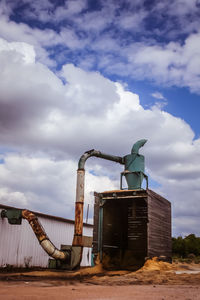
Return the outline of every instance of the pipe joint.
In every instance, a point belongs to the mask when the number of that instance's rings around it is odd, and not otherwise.
[[[86,160],[90,157],[95,156],[93,157],[98,157],[104,159],[116,162],[122,164],[124,164],[124,161],[122,157],[106,154],[94,149],[93,149],[86,151],[81,157],[79,160],[78,167],[79,170],[84,170]]]

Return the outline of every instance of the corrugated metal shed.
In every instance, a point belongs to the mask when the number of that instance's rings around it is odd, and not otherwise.
[[[14,267],[48,267],[48,263],[49,257],[41,247],[38,242],[38,241],[29,224],[26,220],[22,219],[22,225],[10,225],[7,219],[0,218],[0,268],[5,267],[10,265]],[[34,212],[36,214],[50,239],[59,250],[61,244],[70,245],[72,244],[72,242],[74,231],[74,221],[67,219],[62,218]],[[81,262],[81,266],[91,266],[91,248],[84,248],[83,253],[83,257]],[[92,237],[93,233],[93,226],[88,224],[84,224],[83,234]],[[14,208],[0,204],[0,213],[2,209]]]

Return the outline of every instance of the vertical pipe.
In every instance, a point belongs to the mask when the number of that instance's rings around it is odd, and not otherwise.
[[[78,165],[77,176],[76,196],[75,213],[75,219],[74,236],[72,246],[78,246],[83,247],[83,215],[84,195],[84,182],[85,172],[84,168],[86,160],[90,157],[93,156],[98,157],[109,160],[124,164],[123,158],[111,155],[101,153],[100,151],[97,151],[93,149],[86,152],[80,157]]]
[[[88,223],[89,211],[89,205],[88,203],[87,209],[86,220],[86,225]]]
[[[100,262],[102,262],[103,254],[103,208],[104,207],[100,206],[99,213],[99,220],[98,235],[98,252],[100,255]]]
[[[75,222],[74,233],[73,246],[83,246],[83,242],[82,238],[83,234],[83,214],[84,194],[84,186],[85,170],[83,169],[78,169],[77,172],[77,178],[76,195],[75,214]]]

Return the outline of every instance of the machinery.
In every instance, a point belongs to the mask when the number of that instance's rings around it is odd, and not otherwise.
[[[84,198],[85,164],[86,160],[92,156],[116,162],[124,165],[124,170],[121,174],[120,186],[120,190],[115,192],[107,192],[106,196],[103,194],[96,194],[94,221],[93,254],[96,258],[99,254],[102,262],[104,257],[112,257],[114,254],[114,260],[119,262],[116,263],[117,267],[124,266],[124,256],[131,260],[130,258],[133,252],[129,251],[128,238],[122,240],[122,236],[129,235],[128,231],[130,230],[129,214],[137,215],[138,207],[142,207],[139,214],[143,211],[143,219],[148,223],[148,218],[147,205],[140,205],[146,203],[148,187],[148,177],[144,174],[145,167],[144,160],[144,156],[139,154],[139,149],[148,141],[143,139],[136,142],[132,148],[131,153],[122,157],[105,154],[94,149],[86,152],[80,157],[78,165],[77,176],[75,211],[75,215],[74,236],[72,245],[62,245],[60,250],[55,247],[48,237],[38,219],[32,212],[25,210],[4,210],[1,214],[2,218],[7,218],[10,224],[21,224],[22,217],[27,220],[31,226],[42,248],[54,259],[50,261],[50,267],[62,268],[71,270],[80,266],[83,248],[87,241],[87,237],[83,237],[83,214]],[[128,190],[124,191],[122,187],[123,175],[127,182]],[[146,229],[141,232],[142,238],[146,240],[147,234]],[[146,190],[142,190],[143,179],[146,179]],[[116,242],[113,242],[108,240],[115,236]],[[104,244],[106,233],[107,232],[107,245]],[[107,248],[118,250],[109,252]],[[115,228],[114,223],[120,225]],[[123,219],[119,218],[122,212]],[[139,198],[143,199],[137,203]],[[146,250],[144,250],[142,256],[143,257]],[[116,234],[116,231],[120,232],[120,234]],[[112,224],[109,222],[112,218]],[[114,199],[115,202],[110,201]],[[114,211],[112,207],[115,207]],[[136,197],[137,201],[135,202]]]

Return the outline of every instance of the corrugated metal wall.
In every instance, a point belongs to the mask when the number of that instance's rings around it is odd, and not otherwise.
[[[39,244],[39,243],[29,224],[26,220],[22,219],[22,225],[10,225],[5,217],[4,219],[0,218],[0,268],[5,267],[9,265],[16,267],[47,267],[48,263],[49,257]],[[72,244],[73,235],[74,231],[74,223],[62,220],[54,219],[50,216],[38,216],[41,223],[50,239],[55,245],[59,250],[61,244],[70,245]],[[83,252],[83,256],[81,266],[87,266],[91,265],[91,248],[84,248]],[[92,227],[84,226],[84,235],[88,236],[92,236]],[[3,209],[0,207],[0,211]]]

